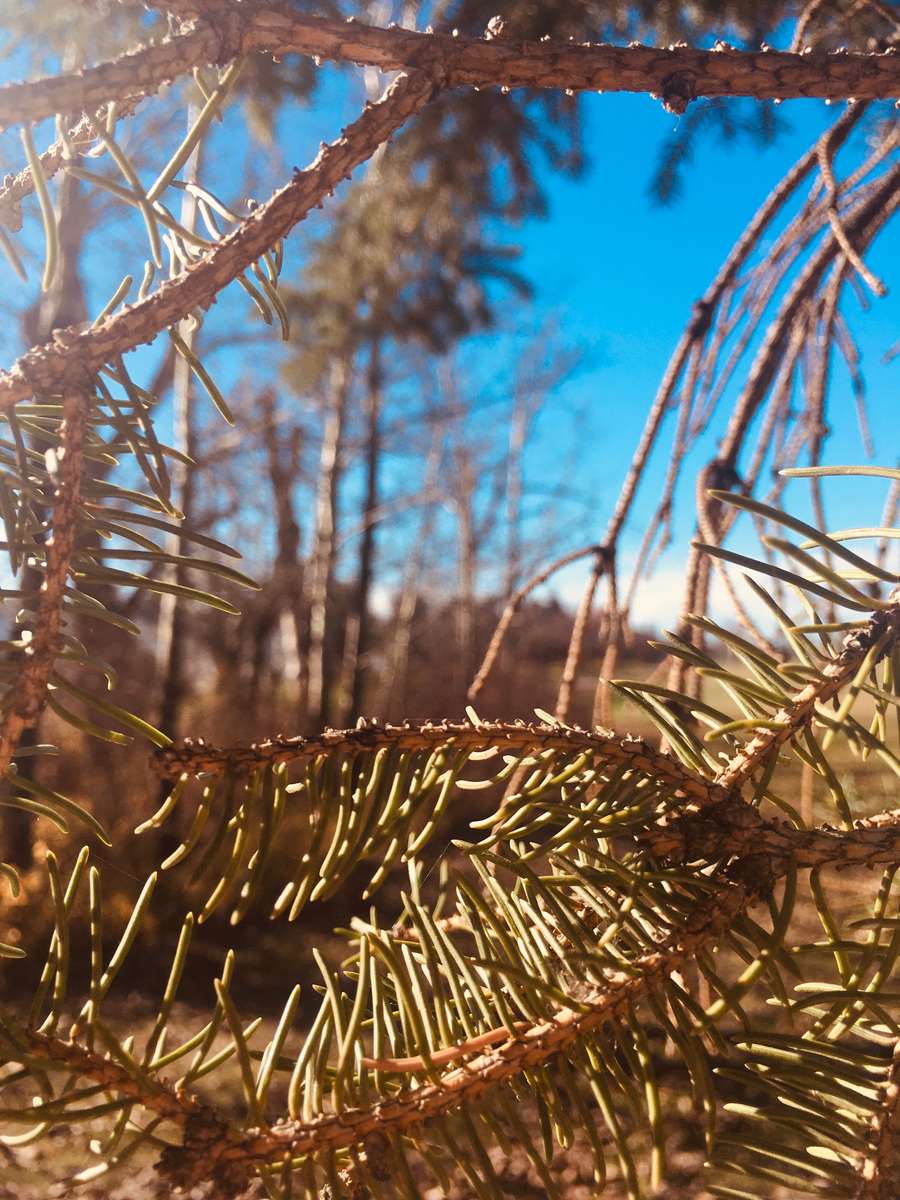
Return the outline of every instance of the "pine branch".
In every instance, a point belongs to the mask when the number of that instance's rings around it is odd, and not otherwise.
[[[766,100],[811,97],[830,99],[889,99],[900,95],[900,59],[893,53],[740,51],[721,42],[711,51],[684,46],[662,47],[525,41],[501,36],[479,38],[370,26],[354,20],[343,21],[307,16],[274,4],[192,3],[156,4],[158,8],[200,17],[194,29],[81,72],[0,88],[0,128],[14,122],[37,121],[61,111],[81,111],[111,100],[153,93],[159,86],[199,65],[261,50],[275,55],[298,54],[377,67],[384,71],[427,69],[444,72],[448,86],[534,88],[647,93],[657,95],[671,112],[681,113],[696,97],[745,96]]]
[[[699,951],[715,942],[758,895],[752,885],[722,881],[722,887],[694,910],[682,928],[651,951],[630,963],[628,972],[611,972],[604,986],[579,999],[579,1008],[559,1008],[551,1019],[535,1024],[466,1063],[443,1074],[438,1081],[379,1100],[372,1105],[322,1115],[311,1121],[283,1121],[266,1130],[251,1130],[218,1144],[187,1144],[166,1151],[159,1169],[179,1186],[186,1187],[227,1171],[235,1164],[257,1167],[281,1162],[286,1154],[325,1153],[362,1144],[367,1136],[410,1130],[482,1096],[488,1089],[546,1061],[590,1033],[627,1016],[634,1006],[664,983],[673,972],[694,959]]]
[[[0,774],[6,773],[24,730],[36,721],[45,704],[47,687],[60,646],[63,603],[75,541],[76,524],[84,462],[84,447],[92,392],[82,389],[71,389],[64,394],[60,447],[57,456],[58,477],[51,512],[51,535],[46,546],[46,566],[39,596],[35,626],[31,639],[23,653],[24,660],[0,725]]]
[[[821,829],[804,830],[779,820],[766,820],[752,805],[734,797],[729,798],[702,811],[678,818],[665,827],[649,829],[638,839],[660,857],[679,862],[716,862],[758,853],[791,859],[799,870],[827,865],[842,868],[862,866],[895,865],[900,863],[900,808],[856,822],[851,830]]]
[[[371,105],[333,142],[324,146],[312,164],[250,214],[238,227],[191,267],[148,297],[81,333],[71,328],[55,332],[54,341],[27,351],[8,372],[0,374],[0,411],[4,412],[36,390],[53,392],[145,342],[189,315],[196,308],[208,307],[219,292],[279,242],[408,119],[430,101],[439,85],[431,75],[418,72],[397,78],[379,102]]]
[[[578,728],[544,723],[506,722],[439,722],[406,723],[400,726],[369,724],[346,730],[328,730],[315,737],[274,738],[246,747],[219,748],[191,738],[154,752],[153,764],[161,777],[176,779],[183,773],[232,771],[238,774],[276,763],[308,761],[323,755],[359,750],[373,753],[384,746],[404,750],[435,748],[452,740],[455,749],[497,747],[503,750],[534,750],[590,751],[599,761],[621,764],[678,788],[684,798],[709,803],[724,798],[724,793],[716,784],[688,768],[671,755],[655,750],[640,738],[600,729],[589,732]]]
[[[81,154],[91,148],[97,141],[96,123],[105,123],[108,109],[105,104],[96,117],[84,116],[65,134],[65,141],[57,139],[40,156],[41,169],[45,179],[50,179],[62,168],[70,152]],[[0,186],[0,222],[12,231],[18,231],[22,224],[21,201],[36,190],[31,167],[26,166],[16,173],[7,175]],[[116,106],[116,118],[120,119],[129,114],[136,107],[137,99],[125,99]]]
[[[810,724],[815,714],[816,706],[825,703],[852,681],[870,650],[884,637],[884,641],[876,662],[888,655],[900,636],[900,591],[892,594],[892,605],[873,614],[864,628],[847,636],[837,657],[823,669],[820,679],[806,685],[772,718],[778,727],[760,732],[716,777],[716,782],[726,790],[738,789],[751,778],[779,747],[794,737]]]
[[[900,1039],[896,1039],[887,1079],[883,1091],[880,1108],[874,1116],[869,1129],[869,1150],[860,1167],[860,1184],[852,1200],[895,1200],[900,1192]]]
[[[96,66],[31,81],[12,83],[0,87],[0,130],[15,124],[39,121],[59,113],[91,113],[113,101],[145,96],[156,92],[160,87],[197,67],[238,57],[239,52],[225,46],[224,27],[201,21],[194,30],[165,39],[157,44],[145,45]]]

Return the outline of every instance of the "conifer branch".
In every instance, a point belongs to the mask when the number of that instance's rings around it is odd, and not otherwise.
[[[497,747],[504,750],[541,750],[588,751],[604,762],[623,764],[676,787],[685,799],[711,803],[725,797],[718,785],[682,764],[673,756],[654,749],[640,738],[599,729],[590,732],[574,727],[541,723],[480,721],[476,723],[444,721],[393,725],[363,724],[349,730],[328,730],[315,737],[272,738],[246,747],[218,748],[199,739],[188,739],[154,752],[154,765],[161,777],[176,779],[184,772],[245,772],[271,764],[312,760],[323,754],[337,754],[354,750],[374,752],[383,747],[405,750],[433,748],[451,741],[456,749]]]
[[[778,748],[801,732],[813,719],[817,705],[826,703],[853,679],[870,650],[883,638],[877,661],[889,653],[900,635],[900,593],[894,591],[891,606],[879,610],[872,615],[864,628],[847,636],[837,657],[822,670],[821,678],[804,686],[773,718],[778,728],[764,730],[751,740],[716,777],[716,782],[726,790],[740,789]]]
[[[57,454],[57,484],[53,499],[44,578],[40,589],[34,630],[23,652],[23,663],[0,725],[0,774],[6,773],[24,730],[36,721],[45,704],[47,687],[58,651],[63,620],[62,611],[70,564],[75,544],[76,524],[84,462],[84,449],[91,393],[84,388],[67,390],[63,398],[63,419],[60,448]]]
[[[259,50],[278,56],[294,54],[377,67],[384,71],[428,69],[442,72],[449,86],[529,88],[648,93],[658,96],[670,111],[681,113],[697,97],[746,96],[761,99],[819,98],[835,100],[889,99],[900,95],[900,59],[891,50],[875,53],[827,52],[741,51],[720,42],[713,51],[684,46],[665,47],[523,40],[501,36],[474,37],[371,26],[355,20],[345,21],[309,16],[276,4],[213,2],[156,3],[156,7],[200,18],[185,32],[81,72],[6,86],[0,90],[0,128],[14,122],[38,121],[57,112],[88,110],[102,102],[153,93],[163,84],[206,62],[221,62]]]
[[[0,377],[0,411],[4,412],[36,390],[53,392],[145,342],[189,315],[193,309],[208,307],[219,292],[279,242],[410,117],[430,101],[439,85],[434,76],[420,72],[397,77],[382,99],[368,107],[334,142],[324,145],[314,162],[245,218],[240,225],[193,265],[175,278],[162,284],[153,294],[80,333],[72,328],[55,332],[54,341],[31,349]]]
[[[96,122],[105,122],[108,106],[104,106],[96,117],[84,116],[65,134],[65,141],[57,139],[40,156],[41,169],[46,180],[52,178],[64,165],[70,152],[80,155],[96,143]],[[22,224],[21,202],[36,189],[31,167],[26,166],[16,173],[7,175],[0,186],[0,222],[13,232],[18,231]],[[137,99],[126,99],[117,104],[116,115],[119,120],[130,113],[137,104]]]
[[[22,82],[9,83],[0,88],[0,130],[19,123],[37,122],[60,113],[91,113],[113,101],[146,96],[194,68],[217,62],[225,62],[238,55],[230,50],[223,56],[223,33],[211,22],[200,22],[194,29],[165,39],[159,43],[141,46],[112,60],[74,72]]]
[[[900,1192],[900,1037],[895,1042],[887,1079],[884,1085],[880,1108],[873,1118],[869,1130],[869,1151],[860,1165],[860,1184],[852,1200],[894,1200]]]
[[[369,1106],[324,1114],[311,1121],[284,1121],[264,1130],[251,1130],[216,1143],[191,1143],[167,1150],[160,1165],[162,1173],[183,1188],[228,1171],[233,1164],[256,1167],[281,1161],[285,1154],[324,1153],[361,1144],[369,1134],[387,1134],[408,1130],[476,1100],[490,1088],[544,1062],[592,1032],[627,1016],[631,1009],[704,948],[714,943],[758,896],[753,885],[722,880],[722,887],[696,907],[682,928],[659,945],[630,964],[628,972],[611,972],[603,987],[580,999],[578,1008],[559,1008],[552,1018],[530,1026],[490,1050],[443,1074],[439,1080],[380,1100]]]
[[[651,847],[656,855],[677,862],[713,862],[759,853],[792,859],[798,869],[832,866],[843,868],[862,866],[894,865],[900,863],[900,809],[884,812],[855,823],[852,829],[799,829],[785,821],[766,819],[753,806],[731,795],[725,800],[702,811],[677,818],[666,826],[650,829],[638,839]]]

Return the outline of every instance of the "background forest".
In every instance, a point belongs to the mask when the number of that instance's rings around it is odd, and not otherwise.
[[[540,718],[678,740],[665,722],[676,692],[706,698],[698,672],[715,620],[733,634],[726,665],[733,669],[748,645],[780,659],[787,641],[771,602],[790,607],[791,579],[774,577],[769,602],[742,582],[743,555],[775,556],[773,504],[824,531],[860,527],[879,563],[894,571],[898,478],[792,479],[783,469],[860,461],[897,465],[897,300],[889,291],[900,242],[897,117],[894,101],[681,96],[677,82],[660,97],[528,88],[452,87],[413,117],[208,310],[112,363],[101,383],[106,401],[149,413],[129,456],[91,466],[114,540],[134,517],[133,498],[154,477],[173,507],[141,518],[164,554],[132,541],[99,570],[85,563],[75,633],[100,626],[101,653],[85,665],[116,688],[101,717],[119,732],[95,738],[97,711],[73,678],[20,737],[15,785],[32,797],[69,796],[100,821],[115,849],[98,847],[110,933],[125,926],[146,875],[190,836],[168,820],[128,837],[170,795],[171,781],[146,766],[155,733],[228,745],[378,721]],[[5,362],[73,326],[84,330],[178,274],[301,168],[395,77],[390,67],[249,52],[236,62],[198,66],[143,101],[126,97],[66,147],[80,114],[39,122],[22,138],[0,90],[1,222]],[[882,0],[619,3],[614,0],[376,0],[360,4],[292,1],[291,12],[475,37],[675,46],[883,51],[900,37],[900,7]],[[287,944],[264,905],[248,908],[236,929],[215,905],[194,937],[199,955],[173,1012],[175,1027],[206,1001],[227,945],[243,963],[233,996],[274,1024],[289,985],[309,979],[313,945],[334,965],[346,948],[331,930],[369,912],[366,862],[302,914],[303,945]],[[0,2],[4,81],[79,71],[217,10],[217,2],[156,4]],[[70,870],[78,847],[27,808],[3,808],[4,859],[18,869],[23,889],[0,912],[0,940],[15,949],[47,936],[59,911],[45,886],[48,849]],[[123,1007],[152,1021],[154,992],[179,936],[183,882],[164,873],[157,903],[123,972]],[[656,1194],[701,1197],[703,1152],[691,1103],[673,1104],[672,1166]],[[840,785],[870,813],[889,808],[897,772],[882,756],[841,752]],[[2,1196],[47,1195],[50,1157],[73,1153],[63,1137],[17,1150]],[[6,637],[21,637],[41,563],[16,555],[7,524]],[[787,787],[807,823],[823,817],[831,783],[796,761]],[[49,427],[38,395],[4,444],[17,456],[44,455]],[[556,1163],[563,1196],[598,1195],[578,1143]],[[169,1195],[147,1165],[123,1183],[85,1182],[89,1196]],[[509,1158],[504,1195],[545,1195],[539,1171]],[[479,811],[477,794],[453,807],[438,839],[448,850]],[[53,192],[22,185],[21,169],[40,153]],[[833,595],[809,620],[841,624]],[[386,912],[400,904],[401,879],[378,897]],[[760,501],[730,509],[709,488]],[[695,549],[727,540],[731,561]],[[837,886],[831,902],[842,913],[853,894]],[[819,918],[811,903],[799,917],[808,933]],[[41,972],[26,962],[7,988]],[[624,1169],[607,1194],[632,1187]]]

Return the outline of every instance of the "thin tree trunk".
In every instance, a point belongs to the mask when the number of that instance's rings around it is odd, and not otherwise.
[[[407,559],[407,569],[395,608],[393,622],[393,638],[379,712],[387,719],[400,718],[408,713],[408,678],[409,656],[414,622],[419,600],[421,579],[425,562],[425,553],[435,525],[436,513],[434,506],[430,505],[425,510],[414,545]],[[440,445],[437,439],[429,454],[424,479],[423,490],[426,494],[432,490],[436,481],[440,462]]]
[[[289,690],[288,702],[299,708],[303,692],[302,668],[303,608],[302,588],[303,580],[300,552],[301,531],[294,507],[293,488],[299,471],[300,457],[300,429],[296,426],[288,431],[285,438],[280,438],[276,423],[275,400],[272,392],[266,391],[259,399],[259,407],[263,417],[269,474],[276,520],[277,547],[273,575],[272,599],[276,612],[281,654],[280,673]]]
[[[342,463],[343,431],[349,385],[349,375],[346,362],[335,358],[330,373],[330,393],[322,438],[316,507],[316,531],[309,585],[309,637],[307,678],[308,682],[307,719],[311,725],[318,727],[328,722],[330,716],[333,675],[332,653],[329,644],[329,602],[332,594],[336,541],[336,510]]]
[[[342,713],[343,720],[361,715],[367,668],[366,659],[371,643],[371,623],[370,598],[374,566],[376,526],[375,516],[379,501],[378,477],[381,452],[381,421],[383,377],[380,342],[374,338],[371,345],[365,404],[366,431],[365,454],[366,483],[362,507],[362,526],[354,601],[348,628],[348,649],[349,710]]]
[[[185,692],[185,644],[187,636],[187,616],[184,605],[175,594],[160,595],[156,639],[156,667],[159,691],[157,725],[171,736],[177,736]],[[179,353],[173,359],[173,447],[182,454],[193,460],[195,448],[192,407],[192,376],[189,364]],[[194,470],[188,462],[176,459],[169,465],[172,503],[188,521],[193,506],[194,488]],[[196,200],[189,191],[183,191],[180,218],[184,228],[193,229],[196,217]],[[192,183],[197,179],[200,147],[198,143],[185,168],[185,179]],[[181,321],[178,333],[191,350],[195,339],[193,322]],[[167,538],[166,551],[172,554],[184,554],[181,536],[173,533]],[[183,568],[177,566],[168,571],[170,582],[185,583]],[[188,128],[192,127],[199,111],[195,103],[190,103],[187,114]]]
[[[475,592],[477,541],[473,508],[475,484],[471,455],[468,448],[459,447],[456,456],[457,489],[456,494],[459,586],[457,609],[457,632],[460,678],[460,694],[464,696],[476,668]]]
[[[510,426],[507,466],[507,493],[506,497],[507,527],[506,564],[504,583],[504,597],[510,597],[518,584],[521,571],[521,506],[523,487],[522,460],[529,415],[528,406],[521,392],[517,391]]]

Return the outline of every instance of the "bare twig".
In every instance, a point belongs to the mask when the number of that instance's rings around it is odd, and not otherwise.
[[[570,552],[560,557],[537,573],[517,590],[507,601],[478,670],[468,690],[467,696],[470,701],[474,701],[482,690],[495,664],[510,625],[525,599],[557,572],[566,566],[590,555],[599,555],[602,548],[595,543]]]

